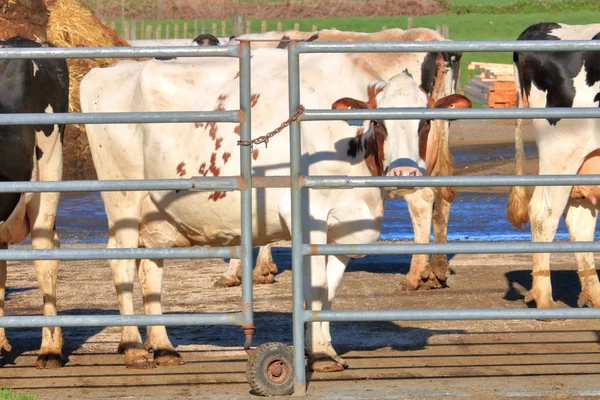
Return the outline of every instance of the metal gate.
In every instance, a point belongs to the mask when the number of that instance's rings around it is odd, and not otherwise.
[[[561,175],[531,176],[408,177],[376,177],[302,176],[300,170],[300,121],[368,119],[504,119],[527,118],[600,118],[600,108],[590,108],[435,110],[415,108],[335,111],[329,110],[306,110],[299,120],[290,125],[291,140],[292,239],[294,378],[293,390],[296,395],[306,394],[304,351],[304,323],[315,321],[373,321],[571,318],[578,319],[600,318],[600,309],[502,309],[347,311],[329,311],[313,312],[304,310],[302,280],[304,264],[314,255],[371,254],[511,253],[600,251],[600,243],[590,242],[558,243],[491,243],[331,245],[313,245],[304,242],[301,209],[302,198],[307,188],[378,187],[506,186],[517,185],[565,186],[580,184],[600,185],[600,175],[573,176]],[[0,192],[147,190],[239,190],[242,194],[242,245],[214,248],[198,247],[178,249],[71,249],[49,250],[5,250],[0,253],[1,260],[58,259],[62,260],[162,258],[241,258],[243,268],[242,311],[234,313],[119,316],[0,316],[0,326],[11,328],[53,326],[201,325],[208,324],[243,326],[246,337],[245,348],[250,349],[253,329],[252,286],[251,198],[252,184],[250,147],[241,146],[241,171],[239,177],[194,178],[173,180],[32,182],[0,182]],[[237,122],[241,123],[241,140],[250,140],[250,48],[248,42],[236,46],[198,47],[98,48],[58,48],[0,49],[0,58],[83,58],[106,57],[118,58],[139,57],[238,57],[240,61],[240,110],[207,112],[46,114],[20,114],[0,115],[0,125],[79,123]],[[301,43],[291,42],[288,52],[290,116],[294,114],[300,105],[299,70],[299,54],[308,53],[472,51],[477,52],[537,51],[571,51],[600,50],[600,42],[584,41],[518,41],[466,41],[462,42]],[[262,187],[282,187],[281,180],[262,181]],[[282,387],[272,394],[282,393],[292,388]]]

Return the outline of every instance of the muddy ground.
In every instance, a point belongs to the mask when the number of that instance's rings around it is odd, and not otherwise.
[[[597,398],[600,393],[599,321],[496,321],[332,323],[333,344],[351,365],[345,372],[333,374],[309,374],[309,398],[410,398],[463,397],[496,399],[504,397],[575,398]],[[117,354],[120,328],[64,328],[66,366],[60,370],[39,371],[33,368],[41,336],[38,329],[10,329],[7,334],[14,350],[3,354],[0,385],[43,398],[227,398],[246,398],[252,396],[245,377],[246,356],[242,349],[243,337],[239,327],[169,327],[171,340],[187,362],[186,366],[157,368],[152,370],[128,370],[123,365],[123,356]],[[530,255],[454,255],[450,261],[452,272],[446,290],[402,292],[396,290],[411,261],[407,256],[371,256],[351,262],[344,277],[334,308],[341,309],[523,308],[528,306],[522,300],[531,285]],[[239,311],[241,288],[216,289],[211,286],[226,266],[224,260],[169,261],[164,276],[164,311],[172,313]],[[103,261],[61,262],[58,291],[60,315],[117,314],[118,307],[109,268]],[[274,285],[255,286],[255,345],[271,341],[291,344],[291,267],[289,243],[280,243],[273,253],[281,271]],[[39,314],[41,303],[32,264],[10,261],[6,307],[8,315]],[[555,299],[560,307],[576,307],[579,287],[573,255],[552,255],[552,276]],[[460,123],[460,133],[453,134],[452,147],[471,145],[491,146],[503,140],[512,140],[512,122],[486,124],[487,132],[479,132],[480,123]],[[471,164],[458,168],[459,173],[499,173],[512,167],[510,160],[498,160],[492,165]],[[136,311],[142,312],[140,291],[136,285]]]

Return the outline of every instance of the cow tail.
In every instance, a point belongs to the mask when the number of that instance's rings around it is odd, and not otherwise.
[[[434,122],[439,124],[438,128],[441,129],[441,132],[438,150],[438,156],[435,171],[435,175],[440,176],[454,176],[455,170],[453,158],[449,148],[449,122],[439,120]],[[455,195],[455,187],[440,187],[440,193],[441,197],[448,202],[453,202]]]
[[[513,186],[510,190],[508,198],[506,211],[508,219],[512,225],[521,230],[522,224],[529,222],[528,208],[531,196],[526,186]],[[522,119],[517,119],[515,131],[515,175],[522,175],[523,173],[525,159],[522,132]],[[517,105],[518,108],[524,108],[523,95],[520,82],[520,78],[516,64],[514,64],[515,75],[515,86]]]

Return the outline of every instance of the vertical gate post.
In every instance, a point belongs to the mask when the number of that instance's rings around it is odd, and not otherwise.
[[[293,335],[294,371],[294,395],[301,396],[306,395],[306,388],[304,354],[304,306],[303,283],[303,262],[304,258],[302,253],[303,233],[301,213],[302,201],[301,197],[302,191],[299,180],[301,173],[301,146],[300,123],[299,119],[290,124],[290,160],[291,194],[292,224],[291,232],[292,240],[292,257]],[[289,110],[290,116],[295,114],[300,104],[299,55],[296,41],[291,41],[288,47]]]
[[[246,337],[244,348],[248,350],[250,346],[254,330],[253,317],[253,284],[252,269],[253,265],[252,240],[252,185],[251,162],[251,146],[240,146],[240,174],[244,183],[241,189],[241,230],[242,236],[241,240],[242,252],[241,256],[242,262],[242,328]],[[240,74],[240,140],[251,141],[251,73],[250,46],[249,42],[241,42],[240,47],[240,56],[239,60]]]

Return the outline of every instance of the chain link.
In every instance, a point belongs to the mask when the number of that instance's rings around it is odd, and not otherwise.
[[[265,149],[269,141],[272,137],[279,133],[288,126],[292,123],[298,119],[305,110],[304,106],[300,105],[297,110],[295,114],[285,121],[277,128],[267,134],[248,141],[240,140],[237,142],[238,146],[252,146],[256,144],[260,144],[265,143]]]

